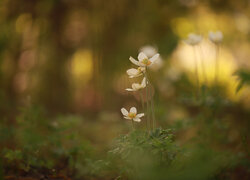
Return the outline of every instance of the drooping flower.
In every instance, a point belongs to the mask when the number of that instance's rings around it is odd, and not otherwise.
[[[202,36],[197,34],[191,33],[187,36],[189,37],[185,40],[183,41],[186,43],[193,46],[199,44],[202,40]]]
[[[217,44],[221,43],[223,39],[223,35],[221,31],[211,32],[210,30],[208,37],[209,35],[209,38],[213,43]]]
[[[134,83],[132,84],[132,88],[128,88],[125,90],[130,91],[137,91],[146,87],[146,78],[144,77],[141,83]]]
[[[148,58],[148,57],[145,53],[141,52],[140,52],[138,56],[138,61],[136,60],[132,57],[129,58],[130,61],[134,64],[138,66],[145,67],[152,65],[157,59],[158,59],[159,55],[158,53],[153,56],[154,57]]]
[[[141,120],[140,118],[144,116],[144,113],[137,114],[137,109],[135,107],[131,107],[129,112],[124,108],[121,109],[121,113],[122,113],[125,119],[132,120],[136,122],[140,122]]]
[[[129,75],[129,78],[139,77],[139,76],[143,75],[143,74],[145,71],[145,67],[138,67],[137,69],[133,68],[127,70],[127,74]]]

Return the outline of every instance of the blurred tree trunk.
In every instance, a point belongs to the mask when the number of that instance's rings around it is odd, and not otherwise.
[[[36,98],[37,103],[41,104],[52,113],[55,112],[67,112],[71,110],[71,94],[69,84],[69,79],[67,66],[67,61],[72,53],[72,51],[66,47],[62,42],[62,37],[64,26],[65,18],[67,14],[67,7],[62,1],[58,1],[51,10],[49,16],[49,20],[48,18],[50,28],[47,35],[45,42],[48,44],[44,44],[50,48],[49,52],[49,59],[46,59],[46,63],[42,73],[41,79],[39,83],[39,90],[37,91]]]

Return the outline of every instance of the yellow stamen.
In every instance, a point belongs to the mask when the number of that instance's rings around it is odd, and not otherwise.
[[[143,67],[138,67],[138,69],[137,69],[140,73],[144,71],[146,69]]]
[[[129,113],[128,116],[129,117],[132,119],[136,117],[136,114],[134,113]]]
[[[146,65],[150,65],[151,63],[152,62],[148,59],[146,58],[142,60],[142,63]]]

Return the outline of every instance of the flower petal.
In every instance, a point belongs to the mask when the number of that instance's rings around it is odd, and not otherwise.
[[[145,53],[141,52],[140,52],[138,56],[138,58],[139,62],[145,59],[149,59],[148,58]]]
[[[128,111],[124,108],[123,109],[122,107],[121,112],[124,116],[127,116],[128,115]]]
[[[127,74],[129,75],[129,79],[130,78],[138,77],[142,75],[142,72],[137,69],[133,68],[127,70]]]
[[[142,75],[142,73],[141,73],[137,75],[133,75],[129,76],[129,78],[133,78],[138,77]]]
[[[222,32],[221,31],[211,32],[210,30],[209,34],[209,38],[212,42],[217,43],[218,43],[222,42],[223,36]]]
[[[132,85],[132,89],[136,91],[137,90],[141,89],[141,85],[137,83],[133,83]]]
[[[130,56],[129,60],[134,64],[138,66],[141,66],[139,62],[132,57]]]
[[[133,76],[138,74],[140,72],[136,69],[134,68],[130,68],[132,69],[129,69],[126,71],[129,76]]]
[[[131,118],[127,116],[124,116],[125,119],[131,120]]]
[[[133,121],[137,122],[141,122],[141,119],[136,117],[132,119],[134,120]]]
[[[199,44],[202,40],[202,36],[197,34],[191,33],[187,36],[189,37],[185,40],[183,41],[190,45],[194,45],[192,46]]]
[[[143,117],[144,115],[144,113],[139,113],[141,114],[137,114],[136,117],[139,118]]]
[[[160,55],[158,53],[156,54],[151,58],[150,59],[151,62],[153,63],[158,59]]]
[[[141,83],[141,87],[144,87],[142,88],[146,87],[146,78],[144,77]]]
[[[137,109],[135,107],[131,107],[130,109],[130,113],[135,113],[136,114],[137,113]]]
[[[135,89],[127,88],[124,90],[131,91],[135,91]]]

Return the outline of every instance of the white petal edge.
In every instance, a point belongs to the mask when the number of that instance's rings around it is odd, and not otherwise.
[[[137,119],[137,117],[140,118],[144,116],[144,113],[139,113],[141,114],[137,114],[136,117]]]
[[[141,88],[141,84],[135,83],[132,84],[132,89],[135,90],[135,91],[140,89]]]
[[[140,64],[142,63],[140,63],[132,57],[130,56],[129,60],[134,64],[138,66],[142,66]]]
[[[153,63],[159,58],[160,54],[158,53],[156,54],[151,58],[150,59],[151,62]]]
[[[139,62],[145,59],[149,59],[148,58],[145,53],[141,52],[140,52],[138,56],[138,58]]]
[[[146,87],[146,78],[144,77],[141,83],[141,85],[143,88]]]
[[[137,122],[141,122],[141,119],[139,118],[134,118],[133,121]]]
[[[125,119],[131,120],[131,118],[127,116],[124,116],[124,120]]]
[[[133,68],[132,68],[130,69],[129,69],[126,71],[129,76],[133,76],[138,74],[139,73],[137,69]]]
[[[130,113],[135,113],[136,114],[137,113],[137,109],[135,107],[131,107],[130,109]]]
[[[127,91],[134,91],[136,90],[129,88],[124,89]]]
[[[130,75],[129,78],[133,78],[138,77],[142,75],[142,73],[135,75]]]
[[[123,109],[122,107],[121,112],[124,116],[127,116],[128,115],[128,111],[124,108]]]

